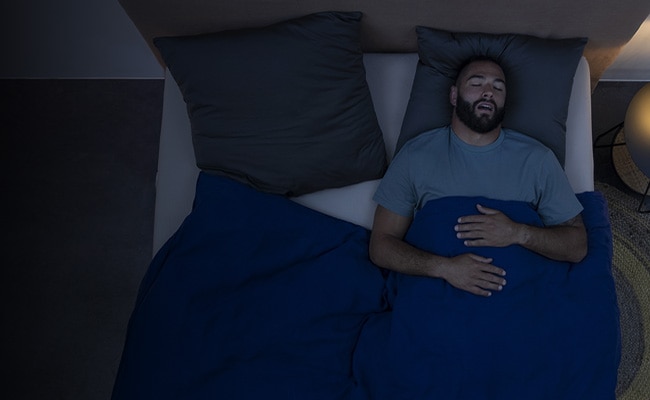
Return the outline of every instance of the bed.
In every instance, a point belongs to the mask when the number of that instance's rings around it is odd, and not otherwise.
[[[445,21],[474,2],[447,7],[432,19],[429,9],[438,2],[415,1],[398,10],[388,2],[357,2],[351,11],[339,3],[297,2],[190,3],[121,1],[166,69],[158,174],[153,259],[140,285],[114,389],[113,399],[277,398],[282,399],[578,399],[613,399],[620,353],[618,309],[611,269],[612,241],[606,201],[593,187],[590,98],[595,75],[591,59],[603,60],[601,44],[589,38],[596,29],[578,22],[569,29],[558,23],[536,28],[507,20],[501,32],[488,11],[485,24],[470,18],[460,29],[445,29]],[[554,151],[582,205],[589,242],[588,257],[576,264],[555,262],[515,246],[479,250],[510,268],[508,289],[486,299],[462,292],[441,281],[391,273],[374,266],[367,255],[375,205],[371,198],[392,158],[405,142],[425,130],[448,123],[450,112],[446,92],[459,61],[479,52],[500,59],[509,81],[509,112],[503,125],[529,133]],[[449,227],[475,204],[478,198],[454,197],[437,199],[417,214],[406,240],[421,248],[450,256],[464,251]],[[540,225],[539,217],[528,205],[505,199],[480,199],[520,221]],[[629,1],[629,10],[643,6]],[[388,14],[393,22],[381,27]]]

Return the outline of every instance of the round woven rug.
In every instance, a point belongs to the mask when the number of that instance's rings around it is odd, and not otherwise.
[[[616,285],[621,320],[622,354],[618,375],[618,383],[616,392],[618,400],[648,400],[650,392],[650,214],[637,213],[638,199],[628,195],[614,187],[603,183],[596,183],[596,190],[601,191],[607,199],[613,236],[613,273]]]
[[[617,174],[628,187],[640,194],[644,194],[646,188],[648,184],[648,178],[635,164],[630,155],[626,145],[612,146],[612,158],[614,167]],[[614,138],[613,144],[618,144],[625,143],[625,133],[624,128],[621,128]]]

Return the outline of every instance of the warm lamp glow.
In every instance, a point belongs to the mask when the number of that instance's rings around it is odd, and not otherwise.
[[[650,83],[646,83],[636,94],[631,101],[628,107],[625,118],[625,132],[626,144],[631,157],[634,162],[637,166],[646,176],[650,177]]]
[[[614,61],[603,74],[601,80],[618,81],[650,81],[650,16],[648,16],[628,43],[623,46],[620,52]]]

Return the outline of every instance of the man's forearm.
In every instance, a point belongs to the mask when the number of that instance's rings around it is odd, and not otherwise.
[[[500,291],[506,283],[504,270],[491,264],[492,259],[468,253],[449,258],[440,256],[420,250],[397,238],[386,235],[371,241],[370,250],[371,261],[381,267],[405,274],[444,279],[454,287],[482,296],[490,296],[493,291]]]
[[[544,227],[538,227],[517,223],[513,221],[500,211],[477,205],[480,214],[460,217],[456,226],[457,237],[465,240],[465,246],[472,247],[486,246],[491,247],[503,247],[513,244],[517,244],[552,259],[560,261],[579,262],[584,258],[587,252],[587,237],[585,228],[580,214],[562,224]]]
[[[443,279],[455,287],[482,296],[489,296],[491,292],[501,290],[506,283],[504,277],[505,271],[498,267],[491,265],[492,259],[469,253],[463,254],[450,258],[444,257],[421,250],[407,243],[403,239],[411,223],[411,219],[392,212],[378,205],[370,239],[369,250],[371,260],[380,267],[404,274]]]
[[[572,223],[548,227],[538,227],[526,225],[521,225],[518,244],[530,250],[555,260],[562,261],[566,261],[575,263],[580,261],[587,255],[587,241],[585,227],[581,224]]]
[[[373,237],[370,242],[370,255],[371,261],[380,267],[405,274],[430,277],[437,277],[435,273],[436,268],[442,261],[442,257],[437,256],[419,249],[399,239],[389,235],[380,235],[380,237]]]

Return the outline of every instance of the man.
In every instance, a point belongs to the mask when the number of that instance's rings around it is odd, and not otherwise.
[[[428,131],[409,141],[392,162],[374,197],[377,203],[370,243],[370,257],[377,266],[407,274],[443,279],[455,287],[482,296],[490,296],[492,292],[502,290],[506,282],[506,271],[492,264],[492,260],[472,253],[471,248],[477,246],[504,247],[515,243],[554,260],[579,262],[587,253],[586,233],[581,216],[582,207],[575,196],[559,163],[551,151],[533,139],[514,131],[502,128],[506,95],[506,80],[501,66],[485,57],[468,61],[460,70],[458,77],[449,94],[453,112],[450,126]],[[503,200],[526,201],[536,209],[544,224],[542,228],[516,223],[499,211],[477,204],[477,214],[460,217],[455,228],[457,237],[463,240],[468,249],[467,253],[451,258],[443,257],[417,249],[403,240],[416,212],[429,200],[448,196],[481,196]]]

